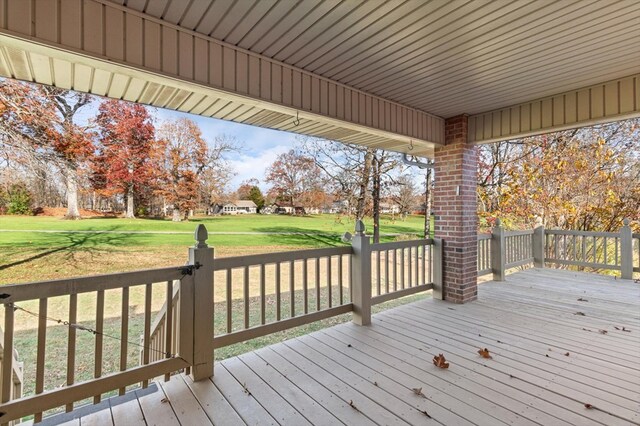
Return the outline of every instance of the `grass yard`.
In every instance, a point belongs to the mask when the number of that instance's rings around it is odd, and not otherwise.
[[[52,217],[0,216],[0,284],[19,283],[85,275],[126,271],[184,264],[187,258],[187,247],[193,244],[193,232],[197,224],[204,223],[210,233],[209,244],[216,248],[216,258],[260,253],[344,245],[339,237],[346,231],[353,232],[353,220],[333,215],[310,216],[306,217],[250,215],[196,218],[188,222],[176,223],[167,220],[94,218],[77,221],[66,221]],[[23,311],[17,311],[15,318],[15,345],[25,366],[25,395],[33,393],[35,372],[35,344],[37,340],[37,318]],[[46,390],[58,387],[66,382],[67,327],[50,322],[47,329]],[[348,320],[351,316],[347,314],[216,350],[216,358],[221,359]],[[135,344],[142,332],[144,297],[143,286],[136,286],[130,290],[128,366],[138,365],[139,346]],[[381,222],[382,241],[420,237],[424,218],[415,216],[403,221],[384,218]],[[75,367],[76,381],[92,378],[94,366],[94,335],[78,330],[76,350],[78,360]],[[105,333],[118,337],[120,333],[121,290],[108,290],[105,296]],[[91,293],[78,296],[78,323],[88,327],[94,326],[96,295]],[[118,371],[119,340],[104,338],[103,374]],[[250,310],[251,326],[259,322],[259,280],[252,271],[250,283]],[[69,297],[49,298],[47,316],[64,320],[68,318]],[[226,307],[221,289],[216,288],[215,295],[216,308],[215,325],[217,334],[226,332]],[[234,329],[240,324],[243,310],[242,289],[234,287],[232,309]],[[275,320],[272,272],[267,267],[267,321]],[[375,306],[375,312],[430,295],[421,294]],[[164,286],[157,286],[152,303],[153,312],[159,310],[164,302]],[[297,313],[304,311],[304,293],[298,282],[294,299]],[[322,303],[326,303],[327,286],[326,273],[320,275]],[[315,289],[310,286],[307,296],[310,311],[315,310]],[[18,304],[31,312],[38,312],[38,301],[30,301]],[[283,318],[287,318],[289,294],[283,291]],[[310,270],[309,282],[315,278]],[[338,291],[334,288],[334,305]],[[366,228],[372,229],[370,221]]]

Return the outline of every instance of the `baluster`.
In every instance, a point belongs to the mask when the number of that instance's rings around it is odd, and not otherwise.
[[[603,264],[608,265],[607,247],[608,243],[607,242],[607,237],[603,237],[604,253],[604,260]]]
[[[95,344],[94,377],[97,378],[102,377],[103,343],[104,315],[105,291],[103,290],[98,290],[96,297],[96,326],[95,328],[96,332],[94,346]],[[95,405],[101,401],[101,395],[95,395],[93,400]]]
[[[620,266],[619,263],[618,259],[619,251],[619,239],[620,238],[616,237],[614,239],[614,265]]]
[[[40,298],[39,303],[38,332],[37,339],[38,340],[37,347],[36,372],[35,393],[38,394],[42,393],[44,389],[44,372],[45,364],[46,342],[47,322],[48,298]],[[36,423],[42,421],[42,412],[35,414],[34,420]]]
[[[405,256],[405,250],[403,247],[401,250],[401,262],[400,266],[401,272],[400,277],[401,275],[401,288],[404,289],[405,287],[405,261],[406,263]]]
[[[397,249],[393,249],[393,288],[394,292],[397,291],[398,284],[397,267]]]
[[[165,354],[164,358],[169,358],[171,355],[171,344],[173,312],[173,282],[169,280],[166,286],[166,307],[164,331],[164,346],[162,349]],[[170,373],[166,373],[164,377],[165,382],[170,381]]]
[[[124,371],[127,369],[128,341],[128,331],[129,309],[129,287],[124,287],[122,291],[121,334],[120,359],[120,371]],[[121,396],[125,394],[126,388],[124,387],[119,389],[119,395]]]
[[[340,305],[344,305],[343,290],[343,267],[342,263],[343,255],[339,255],[338,258],[338,265],[337,265],[339,273],[338,275],[339,297],[340,301]]]
[[[244,310],[244,328],[247,329],[250,327],[250,312],[249,301],[250,303],[249,296],[249,284],[250,280],[249,271],[249,266],[244,266],[243,285]]]
[[[308,265],[308,259],[303,259],[302,263],[303,285],[303,310],[304,314],[308,314],[308,273],[307,269]]]
[[[376,250],[376,283],[377,295],[381,295],[381,290],[380,263],[381,262],[380,255],[380,250]]]
[[[411,287],[413,286],[412,273],[413,268],[412,263],[412,247],[408,247],[407,262],[407,287]]]
[[[1,403],[5,403],[11,401],[11,396],[13,384],[13,350],[14,318],[14,309],[13,304],[5,304],[4,343],[2,365],[1,399]]]
[[[315,259],[315,266],[316,296],[316,310],[319,311],[321,307],[321,291],[320,287],[321,283],[320,276],[320,259],[319,257]]]
[[[414,258],[415,278],[414,285],[418,285],[420,284],[419,269],[419,247],[421,246],[417,246],[414,248],[414,252],[415,260]]]
[[[266,322],[266,306],[265,295],[266,291],[265,274],[265,265],[263,262],[260,266],[260,307],[261,323],[263,326]]]
[[[76,344],[76,329],[69,325],[68,332],[68,341],[67,364],[67,385],[73,385],[75,381],[75,366]],[[77,294],[71,294],[69,297],[69,324],[76,324],[77,318]],[[66,412],[69,412],[73,410],[73,403],[66,404]]]
[[[275,263],[275,280],[276,302],[276,320],[279,321],[281,320],[281,273],[280,262]]]
[[[329,256],[325,259],[327,259],[327,271],[328,285],[327,283],[328,289],[328,306],[330,309],[333,305],[333,302],[332,297],[333,299],[332,284],[333,280],[332,279],[332,256]]]
[[[290,301],[290,316],[291,318],[295,317],[295,265],[292,259],[289,263],[289,272],[290,270],[289,279]]]
[[[385,293],[388,294],[389,292],[389,263],[390,261],[389,250],[385,250]]]
[[[232,299],[233,295],[232,290],[232,269],[225,269],[226,287],[226,315],[227,333],[230,333],[232,330]]]
[[[150,360],[150,338],[151,320],[152,298],[152,283],[145,284],[145,296],[144,319],[144,329],[143,340],[144,344],[143,351],[143,365],[149,364]],[[144,380],[142,383],[142,387],[143,389],[148,387],[148,380]]]

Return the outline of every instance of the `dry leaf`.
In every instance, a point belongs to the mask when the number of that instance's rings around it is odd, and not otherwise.
[[[599,332],[601,334],[606,334],[609,332],[606,330],[600,329]]]
[[[420,412],[426,416],[426,417],[431,418],[431,417],[426,410],[419,410]]]
[[[163,398],[162,400],[161,398],[161,403],[167,403],[169,402],[168,398]]]
[[[631,332],[631,330],[627,329],[624,327],[622,327],[622,331],[625,332]]]
[[[586,403],[584,404],[585,408],[589,409],[593,409],[594,408],[592,404]]]
[[[427,397],[422,393],[422,387],[418,388],[413,388],[412,390],[416,395],[421,396],[425,398]]]
[[[490,354],[488,349],[486,348],[478,350],[478,352],[480,355],[482,357],[486,359],[492,359],[492,357]]]
[[[584,316],[586,315],[582,312],[579,311],[577,312],[573,315]]]
[[[449,368],[449,364],[446,360],[443,354],[439,354],[438,356],[434,356],[433,361],[434,365],[435,365],[440,368],[445,369]]]
[[[581,297],[577,299],[577,301],[586,302],[588,302],[588,300]]]
[[[377,386],[378,386],[378,385],[377,381],[374,381],[374,385]]]
[[[617,330],[621,330],[619,327],[615,326],[613,327]]]
[[[568,352],[567,351],[564,355],[568,357],[569,355],[570,357],[570,353]]]
[[[350,400],[349,405],[355,410],[359,412],[361,411],[355,406],[355,405],[352,400]]]

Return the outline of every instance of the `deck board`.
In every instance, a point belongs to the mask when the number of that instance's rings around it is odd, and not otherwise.
[[[359,327],[349,322],[216,363],[214,378],[195,383],[183,375],[174,376],[168,383],[158,382],[158,391],[80,419],[81,426],[101,417],[122,425],[121,418],[139,419],[142,414],[147,424],[284,425],[409,425],[437,424],[446,425],[640,425],[640,285],[629,280],[618,280],[611,277],[549,269],[532,269],[508,275],[505,283],[488,281],[479,286],[479,301],[462,305],[427,299],[374,315],[371,327]],[[437,369],[430,360],[438,353],[444,353],[451,366],[446,370]],[[482,359],[476,350],[488,347],[494,359]],[[422,388],[423,396],[415,394],[411,388]]]

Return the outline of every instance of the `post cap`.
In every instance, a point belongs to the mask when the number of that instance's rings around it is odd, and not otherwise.
[[[194,246],[196,248],[208,248],[208,246],[206,242],[208,238],[208,232],[204,224],[199,224],[196,228],[194,236],[196,243]]]
[[[358,235],[364,235],[365,231],[365,226],[362,220],[357,220],[355,224],[355,234]]]
[[[542,226],[543,224],[542,218],[539,216],[537,216],[535,222],[535,226],[538,227]]]
[[[628,218],[624,218],[626,219],[623,219],[623,225],[625,226],[629,226],[630,224],[630,220]]]
[[[502,226],[502,222],[501,222],[500,218],[497,218],[495,222],[495,227],[500,227]]]

